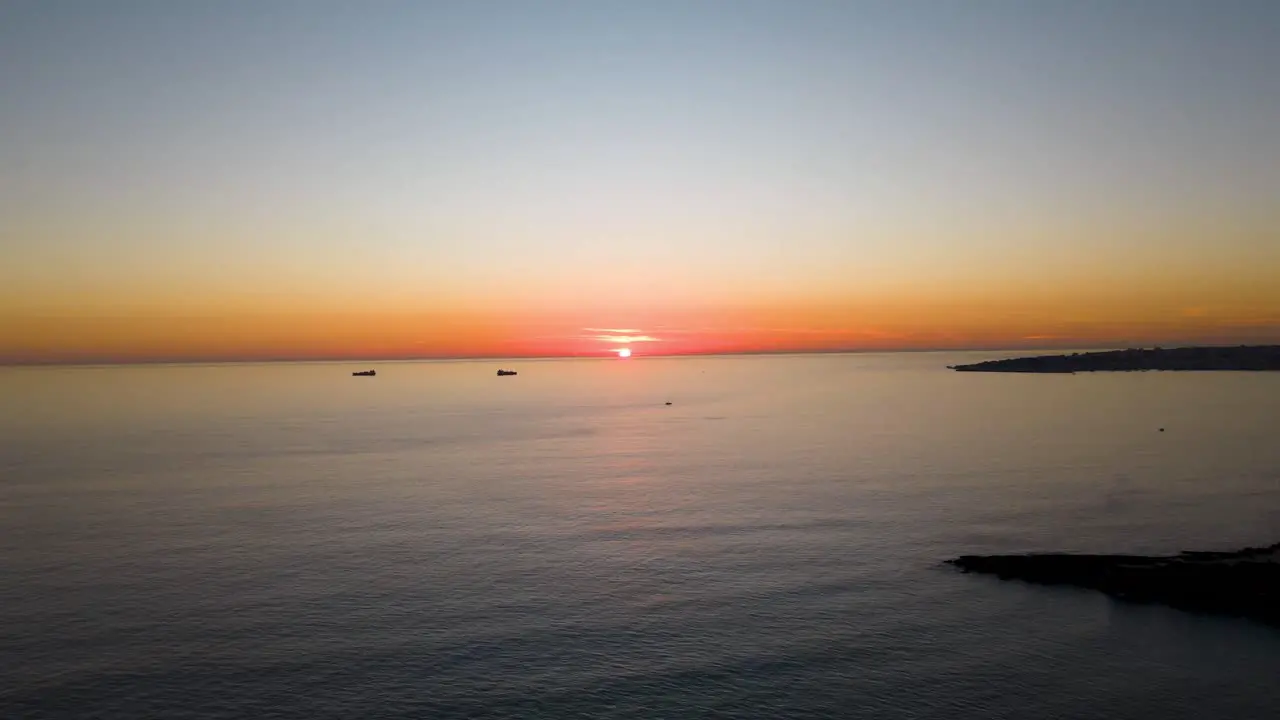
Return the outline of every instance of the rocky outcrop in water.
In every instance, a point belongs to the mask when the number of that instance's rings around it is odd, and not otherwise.
[[[1003,359],[949,367],[958,371],[985,372],[1065,373],[1105,371],[1137,371],[1154,370],[1187,371],[1239,370],[1250,371],[1280,371],[1280,346],[1204,347],[1134,349]]]
[[[1065,554],[967,555],[945,561],[961,570],[1044,585],[1067,585],[1098,590],[1112,597],[1133,602],[1155,603],[1189,611],[1240,616],[1280,626],[1280,543],[1267,547],[1247,548],[1232,552],[1185,552],[1171,556]]]

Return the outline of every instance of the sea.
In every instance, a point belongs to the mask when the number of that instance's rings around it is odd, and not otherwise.
[[[0,718],[273,718],[820,718],[1251,719],[1280,717],[1280,628],[1121,602],[1087,590],[1034,586],[956,572],[942,561],[961,554],[1048,551],[1151,553],[1229,549],[1280,542],[1280,373],[1109,373],[1066,375],[955,373],[946,365],[1001,357],[1002,353],[909,353],[686,358],[188,365],[0,369]]]

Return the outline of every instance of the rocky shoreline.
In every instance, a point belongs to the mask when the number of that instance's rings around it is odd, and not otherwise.
[[[945,561],[966,573],[990,574],[1006,580],[1010,579],[1045,585],[1066,585],[1097,590],[1115,598],[1133,602],[1160,604],[1187,611],[1244,617],[1280,627],[1280,547],[1279,543],[1265,547],[1252,547],[1230,552],[1205,552],[1187,551],[1171,556],[1113,555],[1042,553],[1008,555],[967,555]]]
[[[981,372],[1067,373],[1107,371],[1137,371],[1156,370],[1179,371],[1280,371],[1280,346],[1201,347],[1134,349],[1003,359],[948,367],[957,371]]]

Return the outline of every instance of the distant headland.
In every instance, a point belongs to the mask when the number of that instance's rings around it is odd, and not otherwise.
[[[1064,373],[1107,371],[1280,371],[1280,345],[1259,346],[1158,348],[1146,349],[1132,349],[1004,359],[948,367],[956,371],[983,372]]]
[[[1115,598],[1133,602],[1154,603],[1188,611],[1239,616],[1280,626],[1280,543],[1267,547],[1253,547],[1231,552],[1185,552],[1170,556],[1062,554],[968,555],[945,561],[965,572],[991,574],[1003,579],[1013,579],[1036,584],[1073,586],[1097,590]]]

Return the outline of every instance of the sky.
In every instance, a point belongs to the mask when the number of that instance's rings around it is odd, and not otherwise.
[[[607,355],[624,346],[641,355],[730,352],[1069,347],[1280,342],[1280,3],[1265,0],[826,1],[740,0],[403,0],[0,0],[0,363]]]

